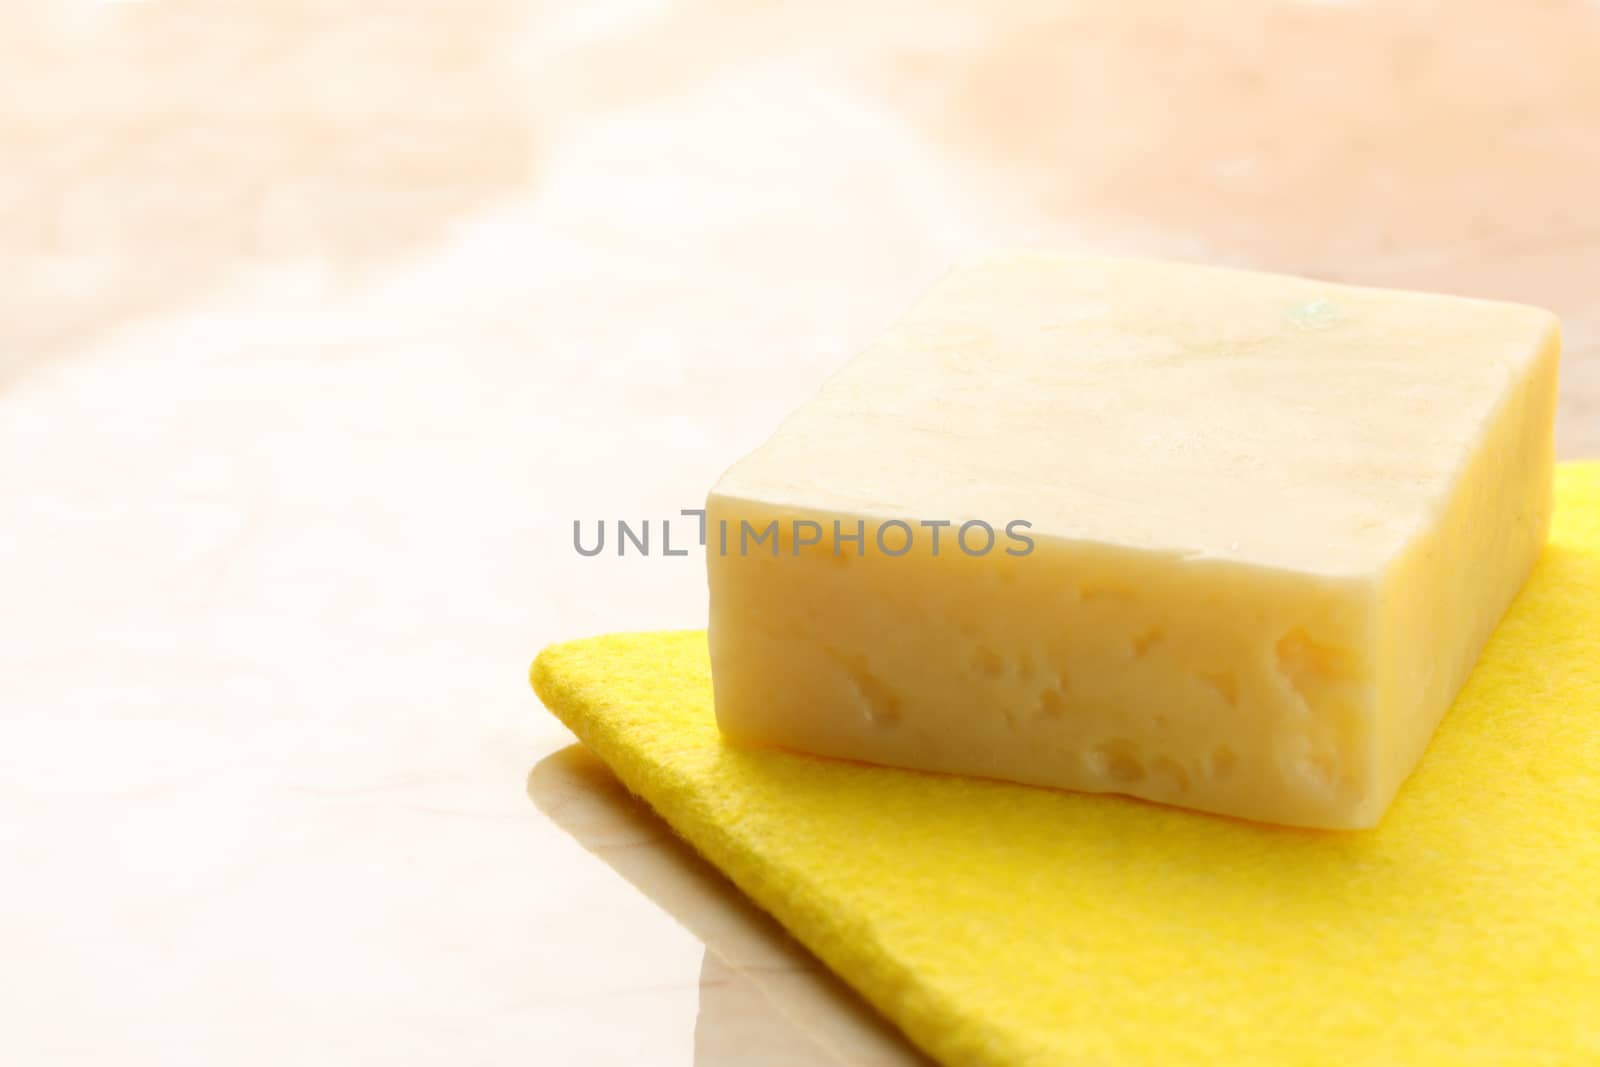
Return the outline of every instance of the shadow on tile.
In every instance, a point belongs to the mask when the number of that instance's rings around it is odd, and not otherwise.
[[[576,744],[550,755],[532,769],[527,782],[527,794],[544,814],[675,918],[705,944],[695,1036],[696,1067],[730,1067],[736,1063],[775,1067],[928,1065],[928,1061],[891,1026],[681,840],[645,804],[631,796],[600,759]]]

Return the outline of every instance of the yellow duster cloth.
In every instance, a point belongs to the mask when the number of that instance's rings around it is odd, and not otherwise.
[[[1378,829],[1334,833],[1275,828],[1109,796],[1085,795],[732,748],[717,733],[705,639],[700,632],[616,635],[552,646],[534,662],[533,683],[542,701],[680,834],[930,1054],[949,1065],[1424,1065],[1600,1063],[1600,463],[1562,466],[1551,543],[1410,780]]]

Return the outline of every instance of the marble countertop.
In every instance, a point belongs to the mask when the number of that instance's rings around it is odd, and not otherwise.
[[[572,522],[673,517],[964,250],[995,243],[1045,244],[1207,261],[1540,303],[1563,315],[1567,344],[1558,439],[1563,456],[1600,456],[1600,4],[1274,2],[858,5],[608,0],[569,2],[23,2],[0,10],[0,604],[0,707],[12,732],[0,750],[0,967],[7,1007],[0,1059],[10,1063],[906,1064],[918,1056],[641,808],[536,704],[525,669],[543,643],[602,631],[702,625],[703,565],[691,557],[578,557]]]

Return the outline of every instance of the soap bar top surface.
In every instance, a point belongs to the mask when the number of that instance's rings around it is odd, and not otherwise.
[[[1457,297],[1345,286],[1293,277],[1193,265],[1015,250],[974,258],[939,281],[904,319],[848,365],[766,443],[727,472],[713,494],[786,508],[903,519],[1029,521],[1033,534],[1329,575],[1372,575],[1424,529],[1444,502],[1492,411],[1533,361],[1559,341],[1556,317],[1534,307]]]

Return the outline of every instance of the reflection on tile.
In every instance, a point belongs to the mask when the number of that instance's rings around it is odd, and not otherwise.
[[[928,1063],[904,1038],[670,831],[643,803],[632,797],[597,758],[576,744],[552,754],[533,768],[528,780],[528,795],[546,815],[705,942],[695,1043],[697,1067],[803,1067],[844,1064],[879,1067]]]
[[[416,253],[445,237],[450,224],[529,184],[533,170],[531,123],[507,40],[514,38],[525,4],[483,0],[457,5],[213,4],[190,0],[111,5],[80,2],[40,8],[32,19],[9,8],[0,19],[0,71],[25,91],[0,99],[0,270],[0,385],[40,360],[76,352],[130,319],[159,315],[199,299],[242,268],[298,261],[319,263],[333,282]]]

